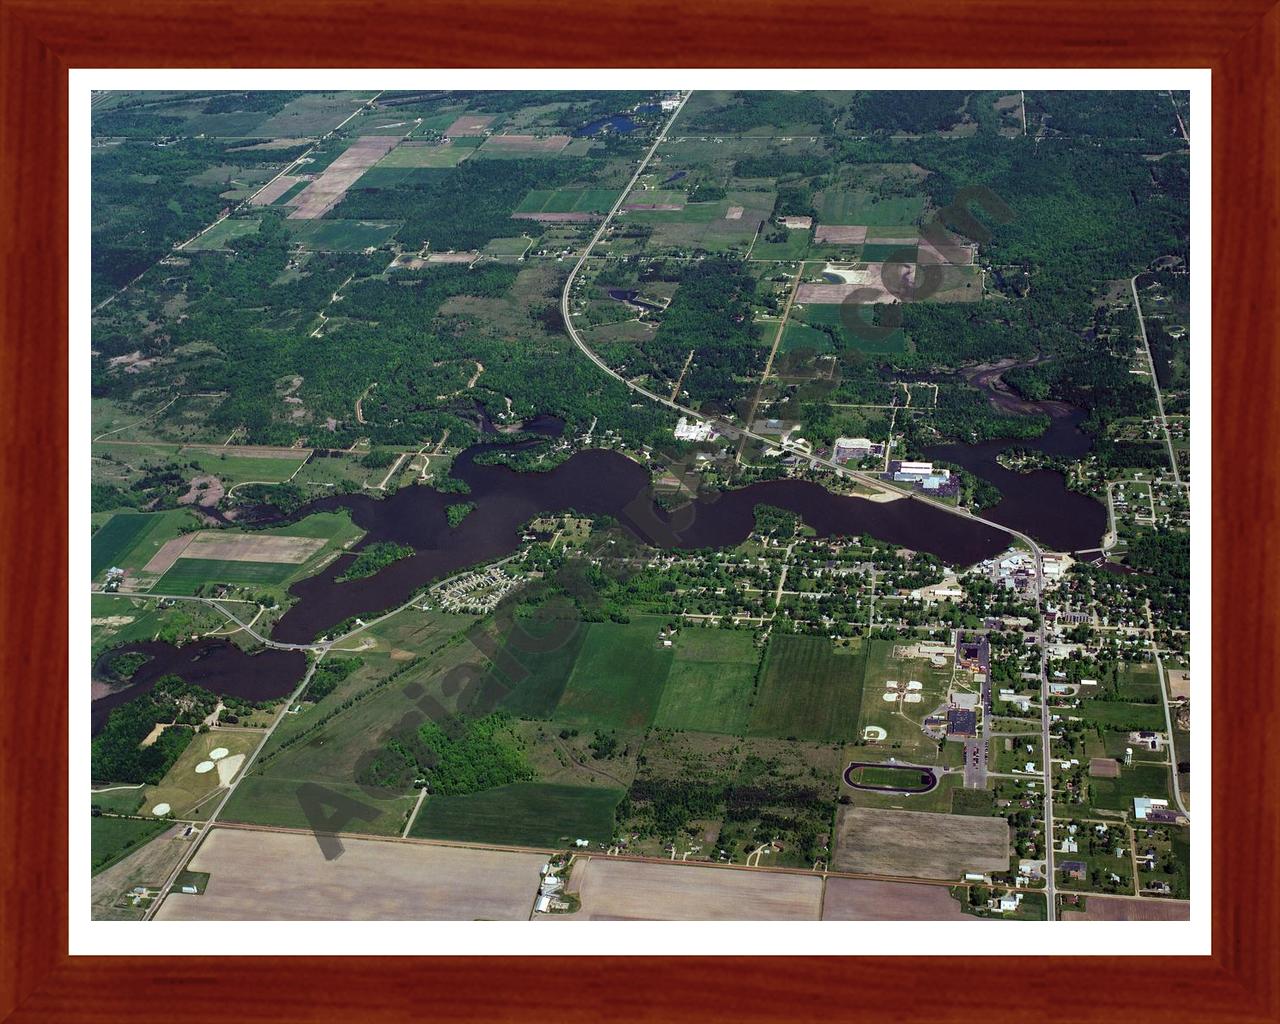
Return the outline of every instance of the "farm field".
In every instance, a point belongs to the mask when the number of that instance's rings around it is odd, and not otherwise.
[[[596,843],[608,843],[613,836],[615,808],[623,795],[622,790],[531,782],[514,784],[474,794],[451,796],[436,795],[428,797],[414,822],[411,835],[416,837],[511,845],[561,848],[582,837]]]
[[[96,875],[120,861],[148,841],[171,827],[167,821],[96,816],[92,818],[91,833],[91,849],[92,873]]]
[[[590,728],[644,728],[654,720],[673,659],[672,651],[658,647],[657,635],[662,619],[639,616],[630,624],[594,623],[588,627],[587,636],[553,717],[555,721]]]
[[[976,916],[964,913],[947,888],[943,886],[832,877],[826,881],[821,920],[857,921],[979,921]]]
[[[816,327],[834,327],[842,343],[842,348],[877,354],[900,354],[906,351],[907,340],[905,333],[900,328],[886,334],[879,330],[871,328],[865,331],[850,330],[842,314],[843,308],[840,304],[811,304],[794,310],[788,329],[797,321]]]
[[[842,806],[837,816],[835,850],[832,865],[836,870],[939,879],[958,879],[967,872],[1007,871],[1009,866],[1009,827],[1004,819]]]
[[[889,199],[878,199],[868,192],[857,190],[830,190],[821,195],[818,210],[819,224],[851,225],[861,225],[884,227],[912,226],[923,213],[925,205],[924,197],[906,196]]]
[[[1190,919],[1190,903],[1160,899],[1095,895],[1088,895],[1084,912],[1065,908],[1060,916],[1063,921],[1186,921]]]
[[[317,251],[358,252],[368,248],[381,246],[392,238],[401,226],[399,222],[390,221],[338,220],[304,220],[287,222],[287,228],[292,239],[304,249]]]
[[[170,894],[156,916],[160,920],[526,920],[530,914],[544,855],[467,849],[343,837],[343,855],[330,861],[312,835],[215,828],[191,862],[191,870],[209,873],[209,881],[203,895]]]
[[[93,535],[91,543],[91,573],[96,580],[110,567],[116,566],[135,572],[142,569],[163,545],[180,534],[183,530],[197,525],[196,517],[184,510],[172,510],[167,512],[149,513],[117,512]]]
[[[568,886],[581,897],[581,908],[576,914],[539,916],[538,920],[556,921],[699,920],[817,920],[821,911],[821,879],[817,876],[776,874],[684,864],[658,864],[594,857],[576,862]]]
[[[393,168],[446,167],[455,166],[474,152],[472,147],[455,145],[451,142],[440,144],[428,144],[412,142],[402,142],[374,166],[374,170]]]
[[[192,558],[181,558],[160,579],[156,586],[157,592],[175,594],[194,594],[203,586],[218,583],[252,586],[265,586],[280,585],[297,572],[297,566],[288,563]]]
[[[565,188],[552,190],[542,189],[531,191],[515,209],[514,213],[562,213],[577,212],[606,213],[612,206],[617,197],[617,192],[610,189]]]
[[[588,634],[589,628],[573,620],[561,620],[558,624],[564,631],[547,629],[541,636],[531,635],[515,644],[515,636],[507,638],[490,674],[494,684],[508,691],[501,701],[501,706],[515,715],[536,718],[551,718],[560,700]]]
[[[866,655],[865,647],[851,653],[837,648],[825,638],[780,635],[770,641],[748,730],[748,735],[825,741],[852,740],[857,735]]]
[[[687,630],[676,637],[675,657],[664,688],[655,721],[658,727],[734,735],[744,735],[750,718],[752,692],[760,654],[749,634],[718,630]]]

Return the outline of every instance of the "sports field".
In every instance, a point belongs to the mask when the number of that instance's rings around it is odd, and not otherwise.
[[[673,651],[659,647],[657,636],[662,620],[642,616],[629,624],[594,623],[589,626],[586,639],[553,717],[555,721],[590,728],[642,729],[653,723],[673,659]]]
[[[779,635],[771,638],[748,731],[749,735],[829,741],[851,741],[857,736],[865,660],[865,648],[854,652],[838,649],[824,637]]]
[[[885,729],[886,737],[877,745],[882,749],[893,748],[893,754],[901,760],[916,760],[920,763],[934,763],[937,757],[937,744],[922,732],[923,719],[945,701],[952,674],[951,660],[940,666],[933,665],[930,658],[902,657],[902,647],[892,641],[873,640],[868,642],[861,725]],[[883,698],[886,692],[903,694],[902,700],[887,703]],[[897,690],[888,690],[885,684],[891,681],[898,683]],[[905,699],[914,695],[920,696],[918,702]],[[917,690],[910,687],[912,681],[921,684]]]
[[[416,837],[444,839],[511,845],[562,847],[581,837],[595,843],[606,843],[613,837],[615,809],[624,794],[621,789],[587,787],[530,782],[510,785],[478,793],[458,796],[429,796],[416,819],[411,834]]]
[[[745,733],[749,720],[753,687],[760,655],[750,634],[722,630],[690,629],[679,634],[675,641],[675,658],[662,693],[655,724],[663,728],[740,735]]]

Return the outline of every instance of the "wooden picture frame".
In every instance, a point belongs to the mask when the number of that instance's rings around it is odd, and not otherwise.
[[[0,385],[4,389],[0,592],[5,643],[0,648],[0,1020],[129,1020],[138,1024],[206,1012],[237,1021],[374,1020],[735,1020],[1113,1021],[1144,1016],[1168,1022],[1280,1020],[1280,958],[1274,953],[1280,896],[1275,873],[1280,822],[1268,767],[1276,715],[1277,581],[1271,528],[1276,514],[1276,276],[1274,254],[1258,235],[1280,219],[1280,7],[1247,0],[1155,4],[924,2],[876,7],[826,2],[658,5],[640,14],[620,3],[374,5],[363,0],[223,4],[2,0],[0,26],[6,83],[0,205],[5,237]],[[67,753],[68,69],[78,67],[194,67],[561,66],[1209,67],[1213,72],[1214,440],[1218,465],[1213,490],[1214,831],[1213,955],[1187,958],[840,958],[714,958],[213,958],[69,957],[67,950]],[[797,46],[778,46],[801,25]],[[956,954],[981,954],[980,942]]]

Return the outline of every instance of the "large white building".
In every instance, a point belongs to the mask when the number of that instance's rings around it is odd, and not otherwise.
[[[712,440],[718,435],[711,421],[690,421],[687,417],[681,416],[678,421],[674,431],[675,439],[697,442],[703,442]]]

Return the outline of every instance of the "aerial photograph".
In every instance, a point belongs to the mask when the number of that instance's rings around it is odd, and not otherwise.
[[[92,777],[72,777],[73,801],[88,788],[90,904],[72,912],[96,921],[1189,921],[1191,917],[1191,103],[1186,90],[1027,91],[1011,89],[786,91],[636,90],[93,91],[90,198],[89,384],[90,574],[90,650],[71,675]]]

